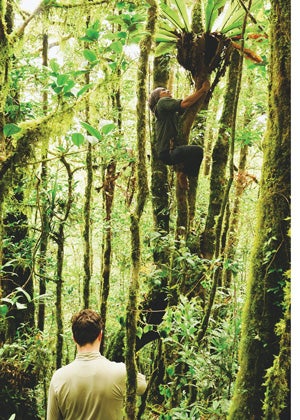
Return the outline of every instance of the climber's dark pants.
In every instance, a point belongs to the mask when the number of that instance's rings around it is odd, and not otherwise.
[[[180,164],[178,170],[183,172],[189,176],[198,177],[200,167],[203,157],[203,150],[200,146],[194,145],[185,145],[181,146],[178,146],[171,150],[160,153],[159,158],[161,161],[167,165],[176,165]]]

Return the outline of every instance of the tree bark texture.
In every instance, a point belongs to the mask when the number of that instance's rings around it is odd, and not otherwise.
[[[273,1],[271,13],[271,33],[270,38],[271,46],[269,95],[269,113],[267,130],[264,142],[264,149],[263,166],[259,200],[257,210],[257,223],[249,276],[246,300],[243,312],[240,351],[240,368],[236,382],[234,396],[229,415],[229,419],[261,419],[263,413],[262,404],[264,397],[265,388],[264,384],[266,371],[273,363],[274,357],[279,351],[279,340],[274,331],[275,326],[282,316],[283,288],[285,281],[285,273],[290,267],[290,239],[288,235],[290,211],[290,80],[290,8],[284,0]]]
[[[210,183],[210,192],[208,210],[204,231],[201,236],[201,252],[205,258],[212,258],[215,250],[215,239],[216,218],[220,213],[226,185],[226,171],[229,153],[230,136],[229,134],[232,123],[234,100],[238,78],[238,71],[239,53],[235,51],[232,54],[232,58],[229,69],[228,76],[226,94],[225,94],[223,111],[220,122],[220,126],[217,140],[214,146],[212,154],[211,174]]]
[[[60,368],[62,364],[63,350],[63,314],[62,307],[63,277],[64,250],[65,244],[65,225],[69,216],[73,199],[73,174],[70,166],[64,157],[62,157],[61,160],[64,165],[68,175],[68,193],[65,204],[65,209],[63,217],[59,219],[58,230],[55,235],[57,244],[57,260],[56,283],[56,321],[57,327],[56,356],[56,369]]]
[[[89,308],[90,292],[90,285],[92,273],[92,260],[91,237],[91,208],[92,198],[93,176],[93,151],[91,143],[88,143],[86,157],[86,170],[87,176],[85,188],[84,215],[84,227],[83,231],[84,247],[83,266],[84,270],[83,283],[83,300],[84,308]],[[85,105],[85,117],[87,124],[90,120],[90,106],[89,99],[87,97]],[[90,83],[90,75],[88,71],[85,75],[85,83],[88,84]],[[86,22],[86,27],[88,28],[90,21],[90,16],[88,15]],[[85,42],[85,48],[89,49],[89,45]]]
[[[113,205],[115,186],[116,161],[111,161],[107,166],[105,180],[103,188],[103,194],[105,206],[105,224],[104,247],[103,259],[102,274],[101,293],[101,297],[100,312],[103,324],[103,336],[101,344],[101,352],[104,352],[105,344],[105,332],[107,313],[107,303],[109,295],[110,285],[111,260],[112,258],[112,236],[111,217]]]
[[[47,271],[47,263],[46,259],[50,229],[50,219],[47,213],[48,204],[47,195],[48,171],[47,160],[49,143],[49,139],[44,139],[42,142],[42,154],[41,173],[39,185],[37,189],[37,195],[38,199],[41,198],[39,205],[41,222],[41,231],[39,251],[39,294],[42,295],[46,293],[46,281],[44,277]],[[43,301],[38,303],[38,328],[42,331],[44,330],[45,316],[45,304]],[[42,61],[45,68],[48,64],[48,37],[47,33],[43,33],[42,56]],[[48,96],[47,92],[43,92],[43,109],[45,116],[48,111]],[[39,190],[39,186],[41,186],[41,191]]]
[[[137,201],[134,213],[131,216],[131,245],[132,271],[127,308],[126,325],[126,347],[125,360],[127,371],[126,394],[126,404],[125,409],[128,420],[135,420],[137,416],[136,409],[136,397],[137,381],[136,350],[137,322],[140,264],[140,229],[139,225],[140,221],[148,194],[146,159],[146,93],[145,80],[148,73],[148,65],[157,16],[157,4],[155,0],[149,1],[148,18],[146,26],[147,33],[140,43],[140,56],[138,68],[137,83],[137,144],[138,157],[137,168],[137,180],[138,184]]]

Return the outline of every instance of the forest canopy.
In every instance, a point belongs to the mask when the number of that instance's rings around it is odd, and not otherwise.
[[[125,415],[127,419],[289,419],[290,413],[290,3],[282,0],[233,0],[162,1],[46,0],[37,2],[2,0],[0,8],[0,215],[1,236],[0,317],[0,412],[3,419],[44,419],[47,411],[47,392],[53,371],[73,360],[75,351],[70,324],[71,315],[83,308],[92,308],[101,314],[104,328],[100,351],[111,360],[126,362],[128,380],[124,399]],[[179,116],[179,145],[198,145],[204,154],[198,177],[189,176],[187,189],[178,180],[176,167],[165,165],[158,157],[155,118],[148,105],[148,97],[155,88],[162,86],[170,90],[174,98],[183,99],[200,89],[208,79],[211,85],[208,92]],[[147,375],[148,387],[142,399],[135,396],[137,370]]]

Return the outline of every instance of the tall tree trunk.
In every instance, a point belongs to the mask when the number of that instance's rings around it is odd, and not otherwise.
[[[84,243],[84,265],[83,288],[83,300],[84,308],[89,308],[90,292],[90,284],[92,273],[91,264],[92,260],[91,239],[91,208],[92,194],[93,178],[92,155],[92,146],[89,142],[86,157],[86,162],[87,178],[85,190],[84,217],[84,229],[83,233]]]
[[[117,163],[114,157],[113,157],[104,170],[103,195],[103,204],[105,208],[105,230],[102,251],[102,271],[101,294],[100,310],[103,326],[103,335],[100,349],[101,353],[105,353],[106,335],[106,329],[107,309],[110,286],[110,279],[112,259],[112,214],[115,192],[115,188]],[[122,128],[122,114],[121,95],[119,81],[115,87],[111,96],[112,102],[113,114],[117,116],[114,119],[117,124],[119,133],[121,134]],[[121,72],[118,68],[117,73],[119,80],[121,80]],[[117,29],[121,31],[120,24]],[[123,12],[119,11],[119,15]]]
[[[105,347],[105,335],[107,312],[107,303],[109,295],[112,252],[112,228],[111,224],[112,222],[111,217],[113,206],[115,187],[116,161],[112,160],[107,166],[106,170],[105,181],[103,187],[103,198],[105,205],[105,213],[106,215],[105,222],[104,248],[103,257],[102,273],[101,296],[100,312],[103,324],[103,337],[101,343],[101,353],[104,353]]]
[[[266,384],[266,390],[263,408],[264,415],[263,420],[283,420],[291,418],[291,406],[290,402],[291,392],[291,312],[291,306],[290,283],[287,283],[285,290],[284,317],[276,326],[276,331],[280,339],[280,348],[278,356],[274,357],[274,361],[272,367],[267,372],[265,386]]]
[[[69,216],[73,199],[73,174],[71,168],[69,164],[63,156],[61,160],[64,165],[68,175],[68,193],[64,207],[65,209],[64,215],[59,220],[59,225],[58,230],[55,235],[57,244],[57,259],[56,282],[56,322],[57,326],[56,357],[56,369],[60,368],[62,364],[63,350],[63,323],[62,300],[63,285],[64,281],[63,276],[64,251],[65,243],[65,225]]]
[[[232,125],[234,100],[238,78],[238,73],[239,53],[233,50],[231,63],[229,68],[226,93],[224,100],[224,105],[220,123],[220,127],[217,140],[213,149],[211,170],[210,189],[210,193],[208,211],[204,230],[201,236],[201,253],[206,258],[212,258],[215,251],[215,244],[216,236],[215,232],[216,224],[216,217],[220,215],[221,208],[226,185],[226,171],[229,153],[229,149],[230,139],[228,133]]]
[[[165,165],[158,159],[154,126],[154,119],[152,119],[152,129],[150,129],[151,137],[151,186],[152,208],[153,208],[154,224],[156,231],[163,236],[169,233],[169,224],[170,218],[169,201],[168,170],[167,166]],[[167,86],[169,75],[169,59],[164,56],[156,57],[154,61],[153,78],[153,88],[161,86]],[[165,251],[160,251],[162,248],[158,245],[154,251],[154,261],[159,261],[166,258],[164,256]]]
[[[149,56],[151,49],[157,15],[157,5],[155,0],[149,1],[148,18],[146,29],[147,33],[140,43],[140,56],[137,80],[138,87],[137,92],[138,99],[137,104],[137,145],[138,155],[137,174],[138,190],[136,207],[134,212],[131,216],[131,235],[132,257],[132,272],[131,281],[129,287],[129,294],[127,307],[126,326],[126,346],[125,361],[127,369],[126,396],[126,413],[128,420],[136,420],[136,394],[137,384],[136,347],[137,322],[140,264],[140,237],[139,224],[148,194],[146,159],[146,94],[145,81],[147,79]]]
[[[5,138],[3,130],[5,123],[5,108],[7,97],[9,91],[10,85],[11,66],[12,60],[11,60],[13,53],[13,46],[9,39],[9,35],[13,29],[13,20],[14,20],[12,4],[6,0],[2,0],[0,6],[0,60],[1,64],[0,69],[0,87],[1,85],[0,94],[0,162],[4,161],[6,156],[6,149]]]
[[[230,215],[230,219],[229,226],[227,231],[225,247],[224,252],[224,259],[227,263],[226,265],[228,268],[223,267],[222,278],[222,285],[227,289],[229,289],[231,282],[233,271],[231,265],[233,263],[235,255],[238,242],[240,207],[241,198],[246,186],[246,166],[248,150],[248,145],[241,146],[240,153],[238,172],[236,182],[235,196],[232,210]]]
[[[40,216],[41,222],[41,233],[39,251],[39,294],[43,296],[46,292],[46,282],[45,277],[47,269],[46,255],[48,246],[48,242],[50,230],[49,216],[47,212],[48,205],[47,194],[48,173],[47,160],[49,143],[49,139],[45,138],[42,143],[42,151],[41,176],[40,180],[41,190],[41,194],[38,188],[38,196],[41,200],[39,208],[41,212]],[[38,304],[38,328],[42,331],[44,330],[45,314],[45,304],[43,301]],[[47,68],[48,62],[48,35],[44,32],[43,37],[42,57],[43,65]],[[46,116],[48,107],[48,95],[46,91],[43,94],[43,111]]]
[[[90,285],[92,272],[91,265],[92,258],[91,257],[91,207],[92,195],[93,179],[92,150],[92,146],[90,142],[88,142],[88,148],[86,156],[86,167],[87,177],[85,189],[84,216],[84,229],[83,233],[84,243],[84,265],[83,288],[83,300],[84,308],[89,308],[90,290]],[[87,98],[85,105],[85,119],[88,124],[90,120],[90,107],[89,98]],[[90,82],[90,75],[88,71],[85,75],[85,82],[87,86]],[[86,27],[88,28],[90,21],[90,16],[88,16],[86,22]],[[89,50],[89,44],[85,42],[85,48]]]
[[[246,300],[243,312],[241,341],[240,346],[240,369],[236,380],[234,396],[229,415],[229,419],[261,419],[263,414],[262,403],[264,399],[266,370],[273,364],[274,356],[279,352],[279,340],[274,331],[275,326],[282,316],[284,274],[290,267],[290,239],[288,234],[290,213],[290,58],[290,8],[284,0],[272,0],[270,38],[271,43],[268,126],[264,142],[263,166],[259,201],[257,209],[257,223],[248,283]]]
[[[63,272],[64,250],[65,241],[64,234],[64,226],[61,222],[57,234],[57,257],[56,280],[56,304],[55,302],[56,310],[56,324],[57,328],[56,335],[56,370],[62,366],[63,352],[63,321],[62,302],[63,280]]]
[[[207,123],[207,114],[206,112],[208,108],[209,102],[206,100],[201,109],[203,112],[198,114],[195,119],[194,126],[196,125],[195,136],[191,133],[192,137],[189,144],[194,144],[199,146],[203,148],[203,153],[205,148],[205,143],[204,139],[205,135],[205,130]],[[192,176],[189,180],[188,200],[189,216],[189,224],[188,235],[192,229],[193,231],[194,225],[195,214],[196,208],[196,203],[198,183],[198,178]]]
[[[203,168],[203,175],[207,177],[210,173],[212,161],[212,151],[215,138],[214,129],[215,131],[215,124],[216,118],[220,104],[220,93],[215,91],[214,99],[211,102],[211,106],[208,110],[208,116],[207,123],[208,129],[205,134],[205,142],[203,162],[202,164]]]
[[[229,175],[227,183],[222,194],[222,199],[220,203],[219,216],[215,228],[215,247],[213,257],[218,260],[222,252],[222,230],[224,219],[227,226],[225,218],[226,214],[226,208],[228,207],[230,190],[233,182],[234,174],[234,151],[235,143],[236,121],[238,103],[241,87],[243,63],[243,55],[233,53],[232,56],[236,56],[237,62],[234,67],[235,81],[235,88],[233,96],[233,102],[231,110],[232,111],[232,115],[230,119],[230,146],[228,151],[229,153]],[[200,342],[203,338],[207,330],[211,312],[217,289],[221,284],[221,268],[219,263],[217,267],[213,272],[212,281],[212,285],[207,305],[205,309],[205,314],[202,321],[200,329],[198,333],[198,341]],[[242,37],[245,32],[248,14],[246,11],[243,26]]]
[[[3,245],[3,262],[7,266],[4,268],[3,295],[9,297],[10,294],[15,294],[18,287],[23,289],[33,298],[32,256],[31,254],[32,250],[29,241],[28,217],[22,208],[24,197],[24,182],[25,172],[24,167],[18,171],[14,171],[11,175],[8,186],[4,179],[0,175],[0,194],[1,210],[4,201],[7,199],[7,195],[12,191],[16,208],[8,211],[4,218],[3,236],[12,242],[8,246],[1,244],[1,249]],[[0,163],[2,163],[1,170],[5,165],[5,161],[7,153],[7,146],[3,128],[6,123],[18,123],[18,116],[14,116],[12,121],[10,113],[5,114],[5,108],[10,87],[10,81],[13,52],[14,53],[11,37],[13,30],[14,17],[13,6],[11,2],[2,1],[0,8],[0,48],[1,54],[0,85]],[[30,328],[34,326],[34,306],[33,302],[28,302],[25,294],[18,297],[18,303],[27,305],[27,310],[20,310],[14,305],[8,313],[6,337],[8,341],[12,341],[18,328],[23,324]],[[19,104],[19,93],[17,89],[13,94],[15,102]],[[21,257],[19,261],[10,264],[16,257],[15,253],[19,253]]]

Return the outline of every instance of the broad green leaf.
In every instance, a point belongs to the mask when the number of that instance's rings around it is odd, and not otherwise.
[[[0,316],[5,317],[9,309],[7,305],[3,304],[1,304],[0,307]]]
[[[245,16],[245,11],[241,6],[239,1],[235,0],[229,4],[229,3],[225,5],[224,9],[220,16],[216,20],[212,29],[214,31],[218,31],[223,33],[227,33],[231,30],[238,27],[242,28],[243,21]],[[262,0],[254,0],[251,6],[251,13],[255,12],[260,10],[262,2]]]
[[[216,1],[212,0],[208,0],[206,5],[205,12],[205,20],[206,30],[207,32],[211,32],[214,24],[219,13],[219,9],[223,7],[226,2],[226,0],[220,0]]]
[[[58,73],[60,69],[60,68],[56,60],[57,59],[51,59],[49,63],[50,67],[54,73]]]
[[[157,57],[168,53],[172,53],[173,52],[176,45],[174,42],[161,42],[155,50],[155,56]]]
[[[124,23],[128,26],[130,26],[132,23],[132,19],[131,15],[127,14],[124,14],[120,15],[121,18]]]
[[[84,36],[82,37],[80,37],[79,40],[82,41],[91,43],[95,41],[94,40],[89,38],[90,37]]]
[[[177,40],[178,38],[178,37],[174,32],[174,30],[167,30],[163,28],[160,28],[157,34],[159,36],[161,35],[173,38]]]
[[[185,25],[181,17],[178,12],[172,9],[164,3],[160,3],[162,4],[160,6],[164,16],[174,25],[182,31],[185,27]]]
[[[98,31],[99,31],[100,27],[100,22],[101,21],[97,20],[91,25],[90,29],[92,29]]]
[[[109,47],[109,48],[118,54],[122,53],[123,49],[123,44],[119,41],[115,41],[114,43],[113,41]]]
[[[124,1],[120,1],[122,2],[117,2],[116,4],[116,8],[120,10],[125,8],[126,4]]]
[[[137,337],[140,338],[142,337],[143,333],[143,329],[139,326],[138,325],[136,332]]]
[[[83,122],[80,122],[81,126],[86,129],[89,134],[95,137],[99,140],[103,139],[101,134],[98,130],[87,123]]]
[[[86,31],[86,35],[89,39],[93,40],[97,40],[99,37],[99,31],[96,30],[92,28],[88,28]]]
[[[108,124],[107,124],[101,127],[101,129],[102,133],[106,135],[110,133],[110,132],[116,128],[116,125],[114,123],[110,123]]]
[[[83,52],[84,57],[90,62],[93,62],[97,60],[97,58],[96,54],[92,51],[88,49],[85,49]]]
[[[164,35],[157,34],[159,35],[155,38],[155,41],[159,43],[162,42],[172,43],[176,44],[177,40],[177,36],[176,38],[169,37]]]
[[[118,31],[117,36],[118,38],[125,39],[127,38],[127,32],[123,31],[119,32]]]
[[[75,85],[75,82],[72,80],[68,80],[66,84],[64,86],[63,91],[66,93],[70,91]]]
[[[77,146],[78,147],[79,147],[83,144],[85,139],[84,140],[84,136],[80,133],[72,133],[71,137],[73,144]]]
[[[207,0],[205,11],[205,23],[206,31],[210,30],[211,26],[211,17],[213,12],[214,4],[214,0]]]
[[[188,31],[190,31],[191,30],[190,19],[189,19],[187,10],[185,2],[182,0],[174,0],[174,4],[176,4],[177,8],[182,19],[185,25],[185,29]]]
[[[65,85],[69,78],[69,76],[65,74],[61,74],[57,76],[57,84],[58,86],[62,86]]]
[[[60,94],[63,88],[62,86],[57,86],[56,83],[53,83],[51,86],[55,93],[59,94],[59,92]]]
[[[65,148],[62,146],[57,146],[57,148],[56,148],[59,152],[64,153],[67,151],[66,148]]]
[[[11,123],[9,124],[4,125],[3,132],[6,137],[12,136],[13,135],[21,131],[21,128],[16,125],[16,124]]]
[[[89,84],[88,84],[82,87],[77,93],[77,97],[78,97],[85,93],[88,89],[92,87],[94,85],[91,83]]]
[[[145,16],[141,14],[136,14],[132,16],[132,22],[136,22],[134,23],[141,22],[145,22]]]

